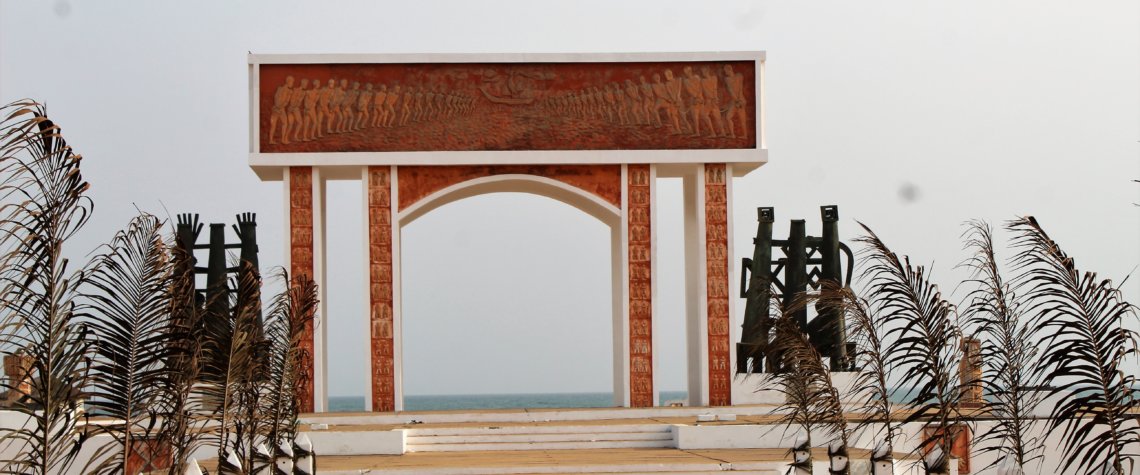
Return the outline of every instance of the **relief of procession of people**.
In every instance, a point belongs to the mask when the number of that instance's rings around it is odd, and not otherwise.
[[[732,65],[726,64],[723,68],[723,81],[727,94],[722,99],[720,86],[721,78],[714,74],[709,66],[702,66],[700,75],[694,71],[692,66],[684,66],[682,78],[675,77],[671,69],[652,74],[653,82],[649,82],[645,75],[641,75],[639,84],[630,79],[558,94],[549,97],[542,103],[548,111],[567,117],[602,119],[612,124],[627,126],[645,125],[660,128],[668,126],[673,135],[689,134],[694,137],[706,136],[711,137],[746,138],[748,129],[743,75],[733,71]]]
[[[446,91],[441,87],[405,87],[393,85],[352,82],[350,87],[348,79],[329,79],[323,88],[319,79],[301,79],[298,87],[293,76],[287,76],[284,83],[275,90],[270,118],[269,144],[277,144],[279,136],[281,144],[312,141],[331,134],[353,132],[369,128],[389,128],[465,114],[472,110],[474,98],[462,92]]]

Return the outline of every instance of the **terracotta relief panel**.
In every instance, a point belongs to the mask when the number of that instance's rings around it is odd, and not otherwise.
[[[289,218],[290,238],[290,274],[295,278],[303,275],[314,278],[313,205],[313,183],[311,167],[289,167],[289,180],[290,214]],[[313,324],[311,320],[306,323],[301,341],[303,360],[301,366],[311,377],[313,374],[313,352],[314,348],[313,331]],[[312,412],[314,403],[312,377],[299,389],[300,407],[301,412]]]
[[[384,166],[368,167],[368,208],[369,264],[370,338],[372,378],[371,398],[373,411],[390,412],[395,410],[394,376],[393,299],[392,259],[391,184],[390,167]]]
[[[753,61],[696,61],[686,62],[500,63],[263,64],[259,66],[259,147],[261,152],[330,152],[534,150],[755,149],[756,73]]]
[[[400,166],[399,171],[399,209],[402,211],[431,194],[453,185],[477,178],[508,174],[519,174],[539,176],[560,181],[593,194],[616,207],[621,207],[621,165],[474,165],[472,166]]]
[[[725,164],[706,164],[704,189],[705,211],[707,298],[709,404],[713,406],[731,405],[731,369],[729,347],[730,336],[729,313],[729,292],[727,222],[727,189]]]
[[[630,402],[632,407],[652,407],[654,402],[653,391],[652,298],[652,274],[651,207],[651,177],[649,165],[629,165],[627,173],[628,219],[627,237],[628,245],[630,356]]]

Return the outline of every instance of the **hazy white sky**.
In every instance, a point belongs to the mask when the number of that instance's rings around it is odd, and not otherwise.
[[[818,205],[839,204],[843,239],[856,236],[855,218],[872,226],[895,250],[935,265],[935,275],[949,293],[960,277],[962,221],[977,217],[997,223],[1020,214],[1035,214],[1082,267],[1120,280],[1140,261],[1140,184],[1140,85],[1140,3],[1133,1],[936,2],[907,0],[874,2],[646,1],[185,2],[119,1],[80,2],[0,0],[0,101],[30,97],[44,102],[84,160],[97,214],[71,247],[77,258],[107,239],[140,208],[159,214],[199,211],[206,222],[230,222],[238,211],[258,212],[263,266],[281,264],[281,184],[260,182],[247,166],[248,53],[585,52],[767,50],[767,129],[771,163],[735,183],[735,259],[750,255],[756,206],[776,206],[777,236],[785,235],[788,218],[806,218],[809,234],[818,232]],[[404,229],[405,378],[407,394],[610,391],[608,231],[601,223],[561,203],[535,196],[502,194],[472,198],[443,207]],[[330,189],[329,317],[332,395],[365,395],[366,362],[359,187],[353,182],[335,182]],[[684,388],[680,183],[659,182],[659,345],[661,390]],[[1140,301],[1140,278],[1133,277],[1124,292],[1132,302]]]

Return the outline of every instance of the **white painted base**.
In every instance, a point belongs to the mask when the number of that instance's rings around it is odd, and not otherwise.
[[[771,375],[762,373],[756,374],[736,374],[732,381],[732,400],[735,405],[779,405],[784,403],[785,398],[783,394],[777,390],[775,385],[771,380]]]
[[[310,438],[319,456],[324,455],[403,455],[406,451],[406,430],[360,431],[328,431],[320,430],[303,432]]]

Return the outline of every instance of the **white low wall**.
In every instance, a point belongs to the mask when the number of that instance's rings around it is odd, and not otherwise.
[[[406,451],[406,431],[399,429],[380,431],[307,431],[303,432],[311,439],[319,457],[323,455],[403,455]]]

